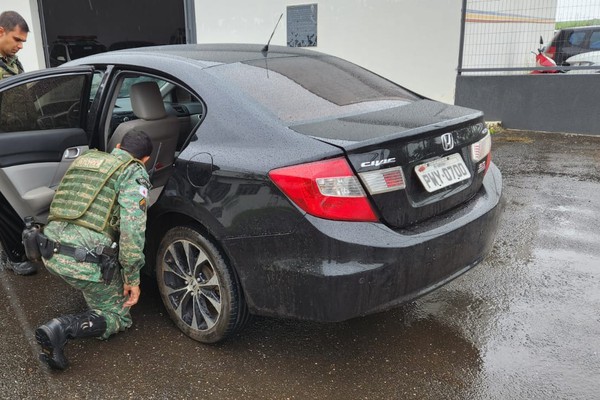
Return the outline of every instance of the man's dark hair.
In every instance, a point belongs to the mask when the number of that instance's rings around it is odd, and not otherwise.
[[[137,159],[141,159],[146,156],[150,156],[153,150],[153,145],[151,140],[149,136],[143,131],[134,129],[126,133],[123,137],[120,144],[121,149],[130,153],[133,157]]]
[[[28,33],[29,29],[28,25],[24,18],[18,13],[14,11],[5,11],[0,14],[0,27],[4,28],[8,32],[12,31],[18,26],[23,32]]]

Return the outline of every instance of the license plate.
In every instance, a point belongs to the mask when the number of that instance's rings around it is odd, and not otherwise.
[[[456,183],[469,179],[471,175],[459,153],[457,153],[422,164],[416,166],[415,171],[421,182],[428,192],[433,192]]]

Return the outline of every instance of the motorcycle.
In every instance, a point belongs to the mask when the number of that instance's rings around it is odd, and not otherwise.
[[[544,44],[542,36],[540,36],[540,46],[536,53],[532,51],[535,56],[536,64],[537,67],[555,67],[557,66],[556,62],[545,53],[543,52],[544,48],[543,44]],[[535,70],[531,71],[531,74],[541,74],[556,73],[561,72],[557,69],[545,69],[541,70]]]

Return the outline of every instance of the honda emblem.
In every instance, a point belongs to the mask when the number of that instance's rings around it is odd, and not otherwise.
[[[445,151],[449,151],[453,149],[454,145],[454,141],[452,133],[446,133],[441,136],[441,140],[443,148]]]

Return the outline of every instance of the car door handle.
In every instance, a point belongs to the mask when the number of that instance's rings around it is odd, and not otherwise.
[[[63,158],[66,159],[73,159],[77,158],[80,154],[81,152],[80,148],[76,147],[72,148],[69,148],[65,150]]]

